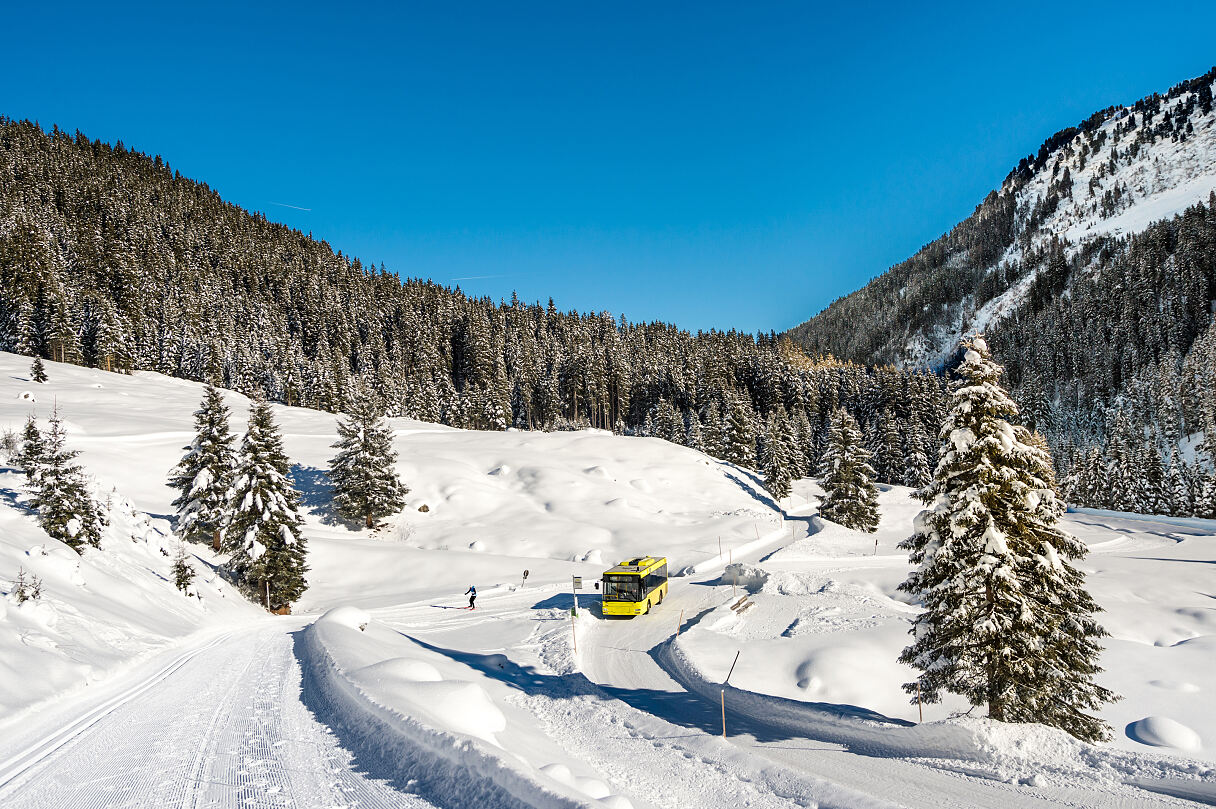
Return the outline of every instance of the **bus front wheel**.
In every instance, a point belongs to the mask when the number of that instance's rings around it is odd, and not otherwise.
[[[648,614],[650,610],[651,606],[651,604],[649,600],[647,600],[645,609],[643,614]]]

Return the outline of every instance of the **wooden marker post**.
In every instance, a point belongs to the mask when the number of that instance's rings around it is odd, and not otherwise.
[[[685,610],[681,609],[679,620],[677,626],[676,638],[678,639],[680,632],[682,624],[683,619],[684,611]]]

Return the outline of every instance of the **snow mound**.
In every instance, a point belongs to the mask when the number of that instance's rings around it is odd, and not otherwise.
[[[436,667],[425,661],[409,658],[399,657],[378,662],[352,672],[352,676],[361,680],[378,682],[396,680],[411,682],[437,682],[442,680],[442,676]]]
[[[769,578],[769,573],[762,568],[742,563],[734,563],[726,566],[718,583],[724,585],[732,584],[753,593],[759,592],[765,585]]]
[[[399,707],[408,715],[430,717],[440,727],[479,738],[497,745],[495,734],[506,728],[506,718],[481,686],[472,682],[448,681],[425,681],[393,679],[379,681],[374,685],[378,701]],[[352,680],[362,683],[362,678],[352,674]]]
[[[363,632],[371,622],[371,617],[366,611],[350,606],[341,606],[329,610],[316,621],[320,624],[332,624],[357,629]]]
[[[597,778],[576,776],[567,765],[560,763],[552,763],[539,768],[542,773],[564,785],[572,787],[586,795],[597,800],[607,799],[613,797],[611,789],[601,780]]]
[[[1202,746],[1202,741],[1198,733],[1185,725],[1167,717],[1149,716],[1129,724],[1125,730],[1128,737],[1143,744],[1159,747],[1167,747],[1192,752],[1200,750]]]

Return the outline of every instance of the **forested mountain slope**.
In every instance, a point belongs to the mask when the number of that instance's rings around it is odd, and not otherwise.
[[[960,335],[985,331],[1029,422],[1048,436],[1073,502],[1141,511],[1212,514],[1216,507],[1210,479],[1216,447],[1216,395],[1210,378],[1216,366],[1216,338],[1211,325],[1216,286],[1216,113],[1213,109],[1214,71],[1126,107],[1108,108],[1048,139],[1035,154],[1024,159],[966,221],[907,260],[789,333],[810,352],[904,367],[948,368]]]
[[[1110,107],[1048,138],[1034,155],[1027,156],[979,206],[970,218],[857,291],[840,299],[812,319],[790,331],[790,335],[814,354],[831,354],[857,363],[939,367],[950,358],[962,334],[985,329],[1022,307],[1035,309],[1061,293],[1076,276],[1091,274],[1126,244],[1124,238],[1207,200],[1216,189],[1216,114],[1213,110],[1214,70],[1128,107]]]
[[[327,244],[224,202],[212,189],[178,175],[163,160],[31,123],[0,119],[0,349],[112,370],[146,369],[193,380],[213,379],[224,387],[290,404],[337,411],[368,394],[388,413],[480,429],[598,427],[667,438],[748,466],[786,465],[806,474],[818,458],[830,409],[844,405],[883,442],[884,478],[903,483],[907,459],[932,453],[943,388],[934,376],[831,362],[814,364],[777,338],[716,331],[694,335],[662,323],[636,324],[604,314],[560,312],[554,307],[477,299],[427,281],[404,279],[333,250]]]

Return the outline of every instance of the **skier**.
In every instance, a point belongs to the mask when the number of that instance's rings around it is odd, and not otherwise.
[[[475,609],[475,601],[477,594],[475,586],[471,585],[464,595],[470,595],[469,601],[469,605],[467,609],[471,610]]]

